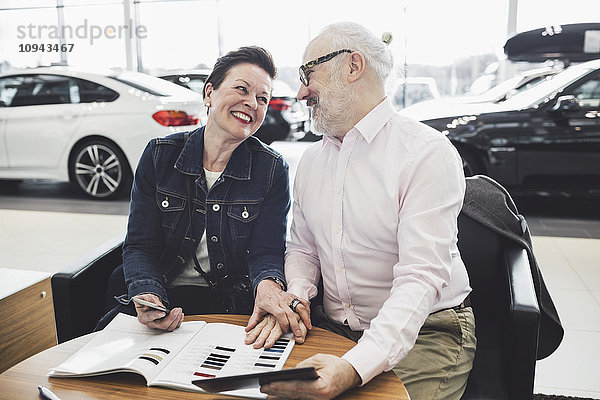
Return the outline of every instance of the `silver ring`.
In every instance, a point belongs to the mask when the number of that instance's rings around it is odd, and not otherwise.
[[[296,312],[296,308],[301,302],[298,298],[294,298],[290,303],[289,306],[292,310],[292,311]]]

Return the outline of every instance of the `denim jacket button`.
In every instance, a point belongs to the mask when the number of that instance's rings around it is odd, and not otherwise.
[[[212,242],[217,243],[219,240],[217,236],[212,236],[211,239]]]
[[[220,205],[218,204],[214,204],[212,208],[214,212],[215,211],[216,212],[220,210]]]
[[[161,204],[163,208],[168,208],[169,204],[168,198],[165,198],[162,202]]]
[[[249,213],[245,210],[241,213],[242,218],[247,219],[249,217]]]
[[[224,264],[222,263],[218,263],[216,266],[217,269],[220,270],[224,267]]]

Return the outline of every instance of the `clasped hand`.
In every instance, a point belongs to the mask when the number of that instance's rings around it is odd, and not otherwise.
[[[255,300],[255,304],[253,312],[245,329],[247,333],[245,344],[253,344],[254,348],[264,347],[269,349],[283,333],[290,331],[293,333],[296,343],[304,343],[308,329],[312,329],[309,304],[307,300],[300,299],[300,303],[296,307],[294,313],[289,306],[290,302],[296,297],[290,293],[284,292],[278,284],[272,280],[266,279],[259,283]]]

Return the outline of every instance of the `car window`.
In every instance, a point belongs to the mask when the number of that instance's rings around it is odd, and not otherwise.
[[[187,84],[188,88],[198,93],[202,94],[204,89],[205,79],[195,78],[191,78]]]
[[[21,106],[59,104],[71,103],[71,78],[58,75],[25,75],[27,76],[10,77],[3,85],[1,98],[5,105],[10,107]]]
[[[11,76],[9,77],[5,77],[0,79],[0,106],[10,106],[14,97],[17,92],[19,87],[25,78],[18,76]]]
[[[109,77],[152,95],[161,96],[188,95],[189,91],[177,85],[159,78],[141,73],[133,72],[124,72],[117,75]]]
[[[201,94],[203,93],[205,82],[208,76],[206,75],[195,75],[191,76],[185,75],[169,75],[165,76],[161,76],[160,78],[179,85],[186,88],[194,91]]]
[[[596,110],[600,109],[600,77],[596,77],[595,79],[592,79],[584,83],[578,87],[573,91],[573,95],[577,98],[581,107],[585,110]]]
[[[536,106],[549,101],[558,93],[567,86],[594,70],[597,66],[592,66],[588,63],[573,66],[555,75],[549,80],[545,80],[534,86],[513,96],[502,103],[508,109],[521,109]]]
[[[115,100],[119,97],[119,94],[115,91],[102,85],[82,79],[78,79],[74,79],[76,85],[73,87],[77,89],[77,94],[81,103],[104,102],[111,102]]]

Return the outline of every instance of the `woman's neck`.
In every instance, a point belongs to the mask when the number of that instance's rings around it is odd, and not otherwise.
[[[219,135],[216,130],[210,129],[209,124],[207,124],[204,134],[204,142],[203,165],[205,169],[215,172],[219,172],[224,170],[233,152],[239,144],[238,142],[230,142],[222,139],[222,136]]]

